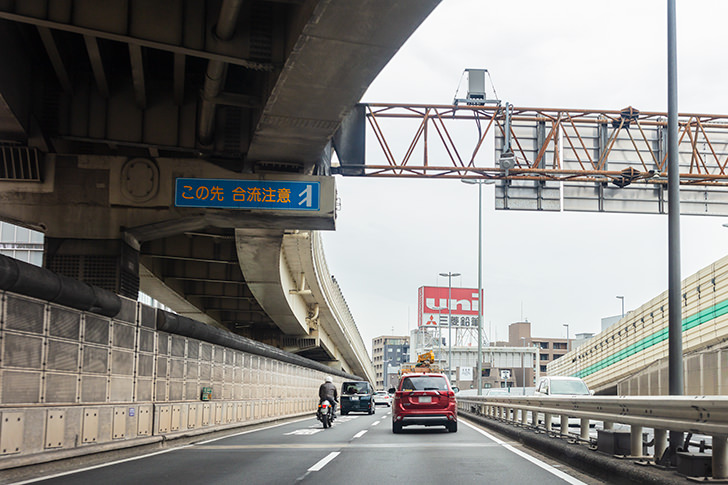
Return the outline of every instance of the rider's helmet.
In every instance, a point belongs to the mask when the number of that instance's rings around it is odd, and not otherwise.
[[[331,376],[326,376],[325,378],[325,382],[331,382],[333,381]]]

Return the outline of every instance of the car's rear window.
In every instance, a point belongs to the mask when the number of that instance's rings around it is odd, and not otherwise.
[[[363,394],[369,392],[369,386],[367,382],[344,382],[342,385],[342,392],[345,394]]]
[[[410,376],[403,379],[401,387],[401,391],[420,391],[429,390],[448,391],[447,381],[444,377],[436,376]]]

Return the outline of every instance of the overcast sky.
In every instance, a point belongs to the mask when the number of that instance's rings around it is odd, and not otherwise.
[[[630,105],[644,111],[667,111],[666,0],[587,2],[580,0],[513,0],[506,2],[475,0],[444,0],[388,64],[367,91],[362,102],[450,104],[465,68],[488,68],[499,98],[516,106],[618,110]],[[495,211],[493,186],[484,186],[484,328],[493,340],[506,340],[508,324],[528,319],[535,337],[566,337],[565,322],[571,334],[600,331],[600,319],[621,313],[620,295],[624,296],[626,310],[634,309],[667,289],[667,216],[590,213]],[[422,285],[447,286],[447,278],[437,277],[440,272],[462,272],[452,285],[477,288],[477,188],[456,181],[336,177],[341,206],[335,232],[324,233],[325,252],[330,269],[339,283],[369,351],[372,338],[381,335],[406,334],[417,325],[417,290]],[[724,54],[728,41],[728,1],[691,0],[677,2],[679,111],[728,114],[728,55]],[[728,217],[681,217],[683,279],[728,254]],[[384,162],[378,153],[367,154],[371,164]]]

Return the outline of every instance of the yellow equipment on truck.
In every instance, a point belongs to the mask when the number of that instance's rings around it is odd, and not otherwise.
[[[418,355],[417,363],[403,363],[400,369],[399,374],[400,376],[407,373],[420,373],[441,372],[440,367],[435,364],[435,357],[433,349]]]

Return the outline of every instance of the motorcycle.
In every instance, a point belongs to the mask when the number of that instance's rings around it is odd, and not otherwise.
[[[316,418],[323,423],[323,429],[331,427],[331,424],[334,419],[333,408],[331,404],[328,400],[324,400],[319,403]]]

